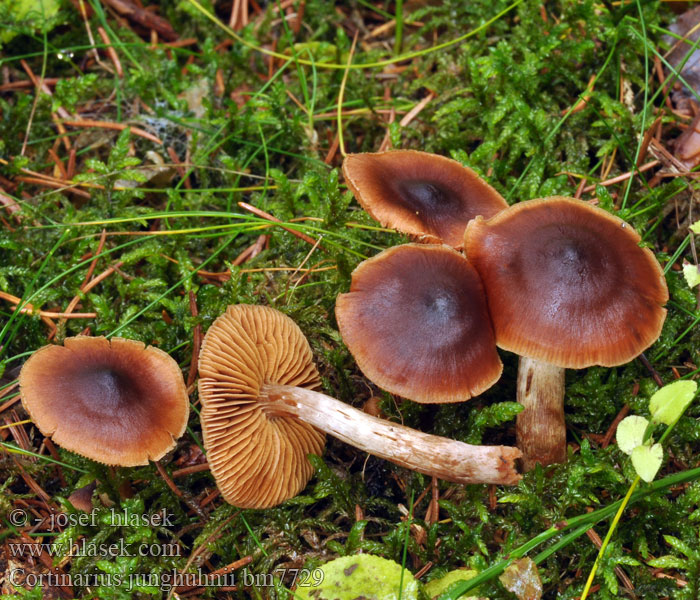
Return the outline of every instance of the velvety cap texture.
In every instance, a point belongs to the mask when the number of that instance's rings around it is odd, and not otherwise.
[[[189,402],[182,374],[175,360],[158,348],[130,339],[79,336],[65,339],[63,346],[49,345],[36,351],[23,366],[19,380],[23,405],[40,431],[62,447],[96,461],[112,465],[128,466],[143,465],[160,458],[175,445],[175,440],[183,434],[188,420]]]
[[[209,465],[225,500],[241,508],[264,508],[276,505],[298,494],[306,485],[313,473],[313,468],[307,458],[308,454],[322,455],[326,435],[298,419],[276,414],[261,392],[267,383],[312,388],[320,386],[319,375],[312,361],[311,349],[301,330],[289,317],[269,307],[250,305],[233,305],[210,326],[204,339],[199,362],[199,393],[202,404],[201,421]]]
[[[383,225],[411,235],[421,242],[434,243],[444,243],[456,248],[462,248],[464,231],[468,222],[479,215],[489,218],[508,206],[501,195],[470,169],[451,159],[430,153],[408,150],[398,150],[378,153],[352,154],[346,157],[343,164],[343,172],[347,183],[358,201],[369,214]]]
[[[654,342],[660,334],[666,313],[662,307],[669,297],[662,269],[651,251],[639,247],[640,236],[626,223],[603,210],[581,201],[562,196],[521,202],[489,220],[477,219],[468,226],[465,236],[465,251],[469,260],[478,270],[484,284],[498,344],[501,348],[565,368],[581,368],[594,365],[613,366],[630,361]]]
[[[360,264],[353,273],[350,292],[339,296],[336,302],[336,316],[342,337],[363,373],[381,388],[417,402],[436,403],[464,401],[487,390],[500,376],[502,370],[481,282],[475,270],[461,254],[446,246],[409,244],[391,248]]]

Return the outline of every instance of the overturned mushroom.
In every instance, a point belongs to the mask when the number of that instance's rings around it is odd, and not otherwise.
[[[386,152],[347,155],[343,163],[343,172],[348,186],[364,209],[385,227],[390,227],[410,235],[422,242],[435,243],[443,242],[455,248],[462,248],[464,231],[469,221],[479,215],[489,218],[508,206],[500,194],[470,169],[451,159],[430,153],[411,150],[398,150]]]
[[[23,366],[19,378],[22,403],[40,431],[62,447],[96,461],[111,465],[129,466],[144,465],[150,460],[157,460],[175,446],[175,440],[183,434],[188,420],[189,402],[182,374],[176,362],[164,351],[130,339],[79,336],[65,339],[63,346],[49,345],[37,350]]]
[[[487,221],[478,218],[470,223],[465,234],[465,250],[468,258],[479,272],[485,288],[498,346],[521,355],[518,382],[518,399],[525,407],[517,419],[518,446],[523,450],[524,468],[531,469],[537,461],[544,465],[566,460],[565,427],[563,410],[564,368],[582,368],[595,365],[614,366],[630,361],[654,342],[660,334],[666,312],[662,307],[669,297],[662,269],[650,250],[639,247],[640,236],[622,220],[584,202],[564,197],[553,197],[519,203]]]
[[[309,346],[301,331],[291,319],[272,308],[252,305],[234,305],[217,319],[205,336],[199,362],[199,388],[202,405],[201,419],[208,462],[224,498],[238,507],[259,508],[273,506],[297,494],[306,484],[313,470],[305,455],[310,453],[321,454],[324,442],[324,431],[360,449],[410,469],[454,482],[514,484],[521,478],[514,469],[514,460],[521,455],[517,449],[499,446],[489,447],[474,446],[420,432],[373,417],[314,390],[320,383]]]

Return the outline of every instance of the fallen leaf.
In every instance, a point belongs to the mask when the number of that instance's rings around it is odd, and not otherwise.
[[[519,600],[540,600],[543,590],[536,564],[531,559],[526,557],[515,561],[509,566],[499,578],[501,582],[507,590],[515,594]]]
[[[410,572],[393,561],[372,555],[361,554],[338,558],[312,570],[306,579],[297,581],[297,587],[294,593],[294,598],[317,600],[355,600],[361,597],[366,600],[419,600],[419,584]]]

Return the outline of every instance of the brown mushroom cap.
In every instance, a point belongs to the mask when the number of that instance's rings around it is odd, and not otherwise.
[[[350,292],[339,296],[336,302],[336,316],[343,339],[365,375],[383,389],[418,402],[439,403],[464,401],[485,391],[500,377],[502,366],[496,350],[495,340],[481,282],[475,270],[461,254],[446,246],[409,244],[391,248],[360,264],[353,273]]]
[[[408,150],[399,150],[386,152],[347,155],[343,163],[343,171],[347,184],[361,205],[372,217],[383,225],[416,237],[422,242],[435,243],[445,243],[456,248],[462,248],[464,231],[468,222],[479,214],[488,218],[508,207],[501,195],[470,169],[451,159],[430,153]]]
[[[594,365],[613,366],[625,363],[638,355],[658,338],[667,312],[662,307],[669,297],[662,269],[650,250],[639,247],[640,236],[626,223],[603,210],[581,201],[562,196],[521,202],[487,221],[478,218],[469,225],[465,234],[465,249],[467,256],[482,277],[499,347],[564,368],[581,368]]]
[[[19,379],[23,405],[40,431],[62,447],[96,461],[112,465],[128,466],[143,465],[160,458],[175,445],[175,440],[183,434],[188,420],[189,402],[182,374],[175,360],[158,348],[130,339],[78,336],[65,339],[63,346],[47,345],[35,352],[23,366]]]
[[[201,421],[209,465],[225,500],[236,506],[244,508],[263,508],[273,506],[299,493],[313,474],[313,468],[307,458],[308,454],[322,454],[326,436],[313,427],[297,419],[278,415],[261,400],[261,389],[266,384],[279,384],[313,389],[319,387],[320,381],[308,342],[299,328],[290,318],[269,307],[250,305],[235,305],[229,307],[210,327],[204,339],[199,361],[199,393],[202,404]]]

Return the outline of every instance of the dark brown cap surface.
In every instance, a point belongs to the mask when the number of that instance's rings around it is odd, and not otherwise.
[[[208,462],[224,498],[231,504],[244,508],[264,508],[276,505],[300,492],[313,474],[313,468],[307,458],[308,454],[322,454],[326,437],[315,428],[297,419],[277,415],[266,407],[260,392],[267,383],[312,388],[320,386],[319,375],[312,361],[311,349],[301,330],[289,317],[269,307],[249,305],[235,305],[230,307],[212,324],[205,337],[199,359],[199,390],[202,406],[201,419]]]
[[[651,251],[638,247],[639,235],[627,224],[603,210],[571,198],[553,197],[519,203],[489,220],[477,219],[470,224],[465,235],[465,250],[468,258],[480,273],[485,287],[498,345],[502,348],[565,368],[581,368],[594,365],[611,366],[622,364],[634,358],[658,338],[667,312],[662,307],[669,297],[662,269]]]
[[[336,302],[336,315],[342,337],[365,375],[383,389],[418,402],[437,403],[464,401],[485,391],[500,377],[502,366],[496,350],[495,341],[481,283],[475,270],[462,255],[446,246],[410,244],[391,248],[360,264],[353,273],[350,292],[339,296]]]
[[[62,447],[102,463],[125,466],[143,465],[160,458],[175,445],[175,440],[185,431],[189,412],[189,402],[182,374],[176,362],[163,350],[129,339],[80,336],[66,339],[63,346],[48,345],[35,352],[23,366],[19,379],[23,404],[40,431]]]
[[[343,172],[347,183],[358,201],[369,214],[383,225],[416,237],[418,241],[432,243],[445,243],[456,248],[462,248],[464,231],[468,222],[479,215],[489,218],[508,206],[501,195],[470,169],[451,159],[433,154],[410,150],[399,150],[387,152],[348,155],[343,162]]]

